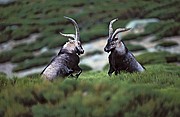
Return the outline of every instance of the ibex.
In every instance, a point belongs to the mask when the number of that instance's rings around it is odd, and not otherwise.
[[[121,72],[119,71],[124,71],[132,73],[133,72],[141,72],[145,70],[145,68],[137,61],[133,55],[128,49],[124,43],[121,39],[121,38],[117,36],[118,34],[119,33],[124,32],[130,30],[130,28],[120,28],[116,29],[113,33],[113,29],[112,24],[119,19],[115,19],[111,21],[109,25],[109,35],[106,46],[105,45],[104,51],[107,52],[111,52],[109,56],[109,61],[110,67],[108,73],[108,74],[110,77],[115,70],[115,75],[119,74]]]
[[[41,74],[43,78],[50,80],[52,80],[56,78],[57,77],[63,77],[63,78],[70,75],[73,76],[72,73],[76,73],[76,79],[81,74],[82,70],[78,65],[80,60],[78,55],[85,53],[81,45],[80,38],[79,28],[77,23],[76,22],[76,21],[71,18],[67,17],[64,17],[67,19],[71,21],[74,25],[76,33],[75,35],[73,34],[64,34],[60,32],[61,35],[65,37],[68,37],[69,41],[64,44],[62,48],[61,48],[59,52],[51,61],[42,72]]]

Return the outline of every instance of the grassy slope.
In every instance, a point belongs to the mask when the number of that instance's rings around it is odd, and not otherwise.
[[[118,76],[112,76],[110,79],[107,75],[107,71],[97,72],[83,72],[77,81],[73,79],[59,80],[52,82],[45,82],[37,76],[32,78],[27,77],[23,79],[16,79],[16,78],[9,80],[4,77],[6,76],[0,76],[0,117],[15,117],[24,116],[29,117],[33,116],[35,117],[76,116],[81,117],[96,116],[112,116],[116,117],[123,116],[136,116],[140,117],[155,116],[159,117],[162,116],[179,116],[180,110],[179,90],[180,86],[180,67],[165,64],[163,65],[152,65],[146,66],[147,71],[141,74],[136,73],[132,74],[124,73]],[[116,23],[115,29],[120,26],[122,27],[129,21],[133,19],[144,18],[159,18],[161,23],[148,26],[146,34],[140,35],[141,36],[152,34],[156,34],[158,40],[164,37],[179,35],[179,25],[180,15],[178,15],[179,11],[179,0],[174,0],[168,1],[162,0],[154,1],[156,0],[146,1],[148,0],[131,1],[127,2],[123,0],[120,2],[116,0],[92,1],[77,0],[75,1],[55,0],[51,1],[47,0],[38,0],[34,1],[26,0],[19,0],[13,4],[5,6],[0,6],[0,10],[1,14],[0,19],[1,23],[0,28],[0,43],[6,42],[9,40],[19,40],[28,36],[32,33],[41,33],[42,37],[39,38],[38,41],[27,45],[22,45],[18,46],[11,51],[5,52],[0,54],[0,62],[12,61],[19,64],[14,71],[25,69],[39,65],[41,60],[43,65],[54,53],[50,53],[42,62],[43,55],[39,56],[38,55],[39,61],[34,61],[33,57],[29,54],[36,50],[39,50],[45,46],[52,48],[59,47],[67,40],[59,36],[58,32],[62,31],[65,33],[74,32],[71,28],[73,26],[62,17],[65,15],[72,17],[80,24],[81,32],[81,38],[83,42],[87,42],[98,37],[105,36],[108,34],[107,25],[110,20],[117,17],[121,20]],[[162,53],[160,54],[153,53],[149,55],[143,55],[138,58],[143,64],[152,63],[164,63],[170,61],[179,61],[179,57],[176,57]],[[19,63],[19,61],[25,61],[28,57],[30,60],[26,63]],[[17,25],[14,27],[11,25]]]
[[[160,64],[158,65],[152,65],[146,66],[147,71],[143,73],[135,73],[131,74],[127,73],[122,73],[121,75],[109,77],[107,75],[107,71],[97,72],[83,72],[77,81],[73,79],[57,80],[53,82],[49,82],[43,81],[37,77],[30,78],[28,77],[21,79],[16,79],[8,80],[3,77],[5,76],[0,76],[0,116],[12,117],[23,116],[45,117],[66,116],[71,117],[76,116],[80,117],[105,116],[111,116],[115,117],[124,116],[128,117],[133,116],[143,117],[152,116],[161,117],[178,116],[180,112],[179,108],[180,106],[180,67],[172,65],[164,64],[165,65]]]
[[[153,34],[157,35],[157,40],[167,37],[173,36],[180,35],[179,29],[180,25],[179,20],[180,20],[179,9],[180,1],[178,0],[164,1],[166,0],[140,0],[136,1],[114,0],[93,0],[89,1],[83,0],[50,0],[18,0],[14,3],[9,5],[0,5],[0,12],[1,13],[0,20],[0,43],[6,42],[10,40],[19,40],[23,39],[33,33],[40,33],[41,35],[37,41],[29,44],[23,44],[13,48],[13,50],[0,53],[0,63],[9,61],[18,64],[18,66],[14,68],[14,72],[16,72],[43,65],[47,64],[52,56],[42,57],[44,58],[39,57],[38,63],[34,58],[38,58],[29,53],[39,50],[44,47],[47,47],[51,49],[58,47],[65,43],[66,39],[59,35],[59,31],[66,33],[73,33],[74,31],[72,24],[62,17],[65,15],[74,18],[78,23],[80,27],[81,37],[82,42],[88,42],[99,37],[107,36],[108,32],[108,23],[114,18],[119,18],[119,21],[114,24],[114,28],[120,27],[124,27],[128,22],[134,19],[149,18],[158,18],[161,22],[158,24],[151,25],[147,30],[146,35]],[[140,50],[144,48],[135,46],[129,46],[134,50]],[[139,36],[142,38],[142,35]]]

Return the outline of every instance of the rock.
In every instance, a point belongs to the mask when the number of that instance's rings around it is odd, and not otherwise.
[[[159,22],[159,20],[155,18],[150,18],[152,19],[143,19],[133,20],[129,22],[126,26],[126,28],[132,28],[132,32],[136,33],[140,33],[144,32],[144,28],[148,23],[152,23]]]
[[[5,5],[15,2],[17,0],[0,0],[0,5],[3,4],[1,5]]]

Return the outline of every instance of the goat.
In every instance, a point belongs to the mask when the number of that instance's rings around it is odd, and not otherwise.
[[[113,33],[113,29],[112,24],[119,19],[115,19],[111,21],[109,25],[109,35],[106,46],[105,45],[104,51],[109,53],[110,52],[111,52],[109,56],[109,61],[110,67],[108,73],[108,74],[110,77],[115,70],[115,75],[119,74],[121,72],[119,71],[124,71],[132,73],[133,72],[141,72],[145,70],[145,68],[136,60],[134,56],[128,49],[124,43],[121,39],[121,38],[117,36],[118,34],[119,33],[124,32],[130,30],[130,28],[120,28],[116,29]]]
[[[80,38],[79,28],[78,25],[74,19],[68,17],[64,17],[73,23],[75,28],[76,34],[64,34],[60,32],[61,35],[65,37],[68,37],[69,41],[65,43],[58,53],[45,68],[41,73],[42,77],[46,79],[51,80],[55,79],[57,77],[64,77],[62,78],[69,76],[69,75],[73,76],[72,73],[76,73],[76,80],[81,73],[82,73],[82,69],[78,66],[80,60],[78,55],[83,54],[84,52],[83,47],[82,49],[81,43],[79,38]]]

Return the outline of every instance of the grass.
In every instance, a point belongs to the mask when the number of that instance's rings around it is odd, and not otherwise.
[[[0,82],[1,86],[0,91],[0,115],[5,117],[24,116],[36,116],[40,117],[49,116],[49,117],[56,116],[66,116],[70,117],[77,116],[81,117],[104,116],[118,117],[119,116],[136,116],[140,117],[149,116],[162,116],[166,117],[173,116],[178,116],[179,112],[179,107],[180,103],[179,99],[180,93],[179,94],[180,84],[180,67],[172,65],[162,64],[153,65],[145,66],[147,70],[142,73],[135,73],[131,74],[127,73],[122,73],[121,75],[109,77],[107,74],[107,70],[100,72],[83,72],[80,76],[78,80],[67,78],[64,81],[60,78],[52,82],[43,81],[42,79],[37,76],[31,77],[26,77],[22,79],[15,78],[11,79],[6,79],[4,75],[0,76]]]
[[[124,1],[120,2],[116,0],[91,1],[87,1],[79,0],[75,2],[71,1],[63,1],[55,0],[51,1],[45,0],[44,1],[40,0],[33,1],[27,0],[20,0],[8,5],[1,5],[0,8],[1,15],[0,20],[1,20],[0,33],[0,43],[8,42],[10,40],[20,40],[30,36],[33,33],[39,33],[42,35],[36,41],[26,45],[16,46],[11,50],[18,49],[23,53],[37,51],[41,50],[42,48],[47,47],[51,49],[62,46],[67,40],[59,35],[59,31],[66,33],[74,33],[74,28],[70,22],[63,18],[63,16],[68,16],[74,18],[78,22],[80,29],[81,41],[86,43],[98,38],[103,37],[108,35],[108,25],[111,20],[115,18],[119,18],[119,21],[115,22],[114,28],[124,27],[130,21],[134,19],[153,18],[160,18],[160,23],[149,24],[146,28],[145,33],[138,35],[130,35],[126,36],[123,40],[137,39],[141,40],[143,36],[154,34],[156,35],[156,40],[171,36],[175,36],[179,35],[179,21],[180,17],[179,12],[179,0],[166,1],[160,0],[159,2],[155,1],[148,1],[144,0],[134,1]],[[0,52],[0,62],[5,62],[12,61],[10,60],[18,55],[13,52],[6,54]]]

